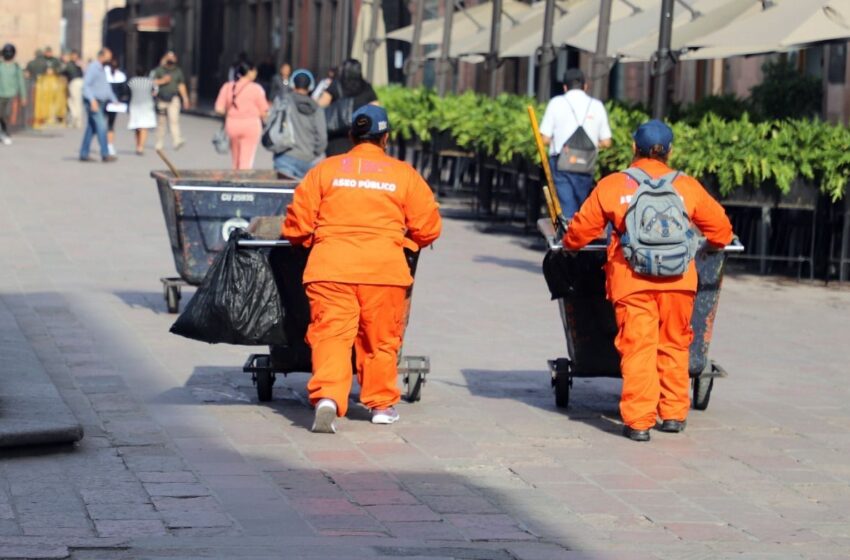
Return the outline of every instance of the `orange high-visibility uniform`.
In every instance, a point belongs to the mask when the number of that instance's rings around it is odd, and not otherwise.
[[[437,204],[429,186],[411,166],[388,156],[378,146],[363,142],[346,154],[326,159],[311,170],[297,188],[282,228],[283,235],[293,243],[313,246],[302,278],[311,307],[311,321],[306,338],[312,350],[313,375],[308,385],[311,403],[327,397],[335,402],[340,417],[346,414],[352,374],[351,353],[355,345],[358,353],[358,376],[361,386],[360,400],[369,408],[385,408],[398,402],[400,397],[397,381],[397,362],[406,311],[406,291],[413,281],[403,251],[405,247],[417,250],[432,243],[441,233],[441,220]]]
[[[658,414],[662,419],[685,420],[690,404],[689,394],[688,349],[692,339],[691,318],[697,285],[697,273],[693,261],[683,276],[667,278],[644,276],[635,273],[626,261],[622,251],[620,236],[625,230],[625,215],[638,184],[623,173],[615,173],[601,180],[570,224],[563,241],[566,250],[576,250],[602,235],[607,223],[613,224],[612,238],[607,251],[606,275],[608,299],[613,302],[619,331],[615,344],[621,356],[621,370],[623,381],[620,409],[623,422],[635,430],[644,430],[654,426]],[[732,227],[722,206],[693,178],[681,174],[674,182],[674,186],[681,197],[691,221],[713,245],[722,246],[732,241]],[[666,164],[653,159],[639,159],[633,163],[656,179],[672,171]]]

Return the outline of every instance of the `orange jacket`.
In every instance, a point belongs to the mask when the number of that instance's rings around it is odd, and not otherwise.
[[[403,253],[404,246],[416,250],[430,244],[440,235],[441,219],[436,201],[429,186],[411,166],[388,156],[377,146],[364,142],[347,153],[326,159],[311,170],[296,189],[293,201],[288,209],[281,233],[294,244],[313,245],[303,277],[304,283],[323,281],[359,284],[409,286],[413,281]]]
[[[635,292],[648,291],[671,290],[695,292],[697,287],[697,274],[693,261],[686,273],[680,277],[662,278],[637,275],[627,263],[621,249],[620,234],[625,231],[625,214],[638,185],[622,173],[614,173],[601,180],[573,219],[563,240],[564,247],[569,250],[577,250],[602,235],[607,223],[613,223],[612,239],[607,250],[608,257],[606,268],[608,298],[612,301],[617,301]],[[674,186],[682,198],[691,221],[702,233],[710,243],[721,246],[730,243],[733,237],[732,227],[722,206],[695,179],[681,174],[674,182]],[[672,171],[666,164],[651,159],[640,159],[632,163],[654,178],[660,177]]]

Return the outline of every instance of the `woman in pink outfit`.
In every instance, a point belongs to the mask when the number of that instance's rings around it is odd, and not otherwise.
[[[225,130],[231,142],[232,168],[236,170],[252,169],[255,156],[262,132],[262,120],[266,118],[269,108],[263,88],[255,82],[257,71],[255,64],[243,62],[236,69],[235,80],[226,82],[220,90],[215,105],[215,112],[225,115]]]

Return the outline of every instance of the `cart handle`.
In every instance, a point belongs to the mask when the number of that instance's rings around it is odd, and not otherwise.
[[[607,250],[607,244],[601,243],[602,240],[594,240],[594,241],[578,250],[578,252],[601,252]],[[723,252],[728,253],[743,253],[747,248],[736,239],[731,244],[727,245],[723,248]],[[559,250],[563,249],[562,240],[551,238],[547,238],[549,249],[554,250]]]
[[[250,193],[269,193],[294,194],[294,188],[249,187],[227,187],[196,185],[174,185],[170,188],[175,191],[202,192],[227,192]]]
[[[237,242],[238,247],[243,248],[262,248],[285,247],[291,246],[290,241],[285,239],[275,240],[249,239],[242,239]]]

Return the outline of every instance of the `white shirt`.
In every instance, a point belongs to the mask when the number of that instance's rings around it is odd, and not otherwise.
[[[564,94],[552,98],[547,106],[540,128],[541,134],[550,138],[550,155],[556,155],[560,152],[564,145],[577,129],[580,124],[597,147],[600,141],[607,140],[612,137],[607,112],[602,102],[589,96],[583,91],[579,89],[571,89]]]

